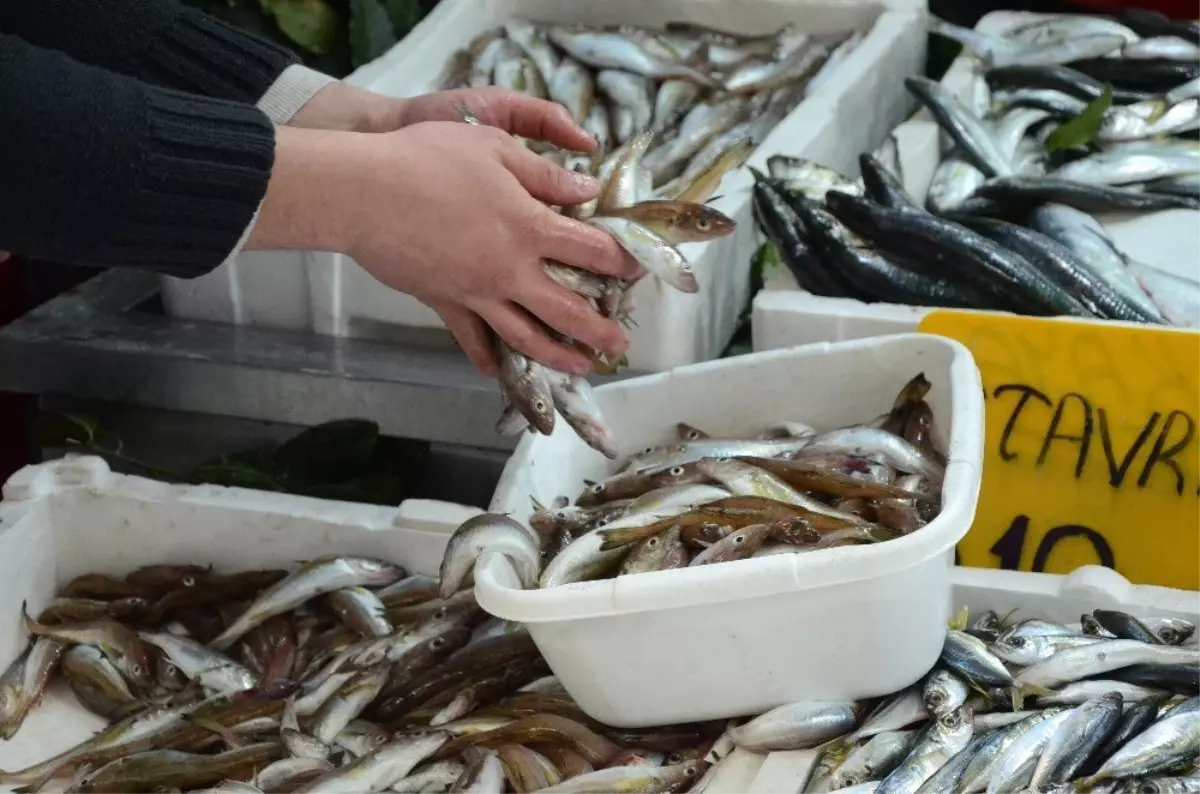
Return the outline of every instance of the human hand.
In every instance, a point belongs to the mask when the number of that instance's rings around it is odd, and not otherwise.
[[[432,121],[462,122],[461,114],[455,109],[455,103],[465,103],[485,125],[499,128],[513,134],[544,141],[575,151],[590,151],[596,147],[596,141],[576,124],[566,109],[556,103],[497,87],[447,90],[405,99],[397,99],[338,82],[323,87],[295,115],[288,126],[305,128],[361,132],[392,132],[414,124]]]
[[[429,121],[462,121],[462,116],[455,108],[455,104],[466,104],[484,125],[498,128],[512,134],[547,142],[559,147],[576,151],[590,152],[597,146],[596,141],[576,123],[564,107],[556,103],[498,87],[486,87],[475,89],[459,89],[436,92],[403,100],[404,104],[395,120],[401,127]]]
[[[546,204],[573,205],[593,199],[600,191],[596,180],[566,171],[531,152],[501,130],[455,122],[418,123],[393,133],[368,135],[278,128],[276,161],[261,212],[246,249],[330,250],[348,254],[384,285],[412,295],[437,310],[475,366],[486,374],[496,374],[487,324],[512,347],[555,369],[583,374],[591,369],[586,355],[549,335],[544,326],[605,353],[619,356],[629,345],[620,325],[599,315],[585,299],[556,283],[543,271],[542,260],[551,259],[602,274],[631,280],[642,273],[638,265],[607,233],[553,212]]]

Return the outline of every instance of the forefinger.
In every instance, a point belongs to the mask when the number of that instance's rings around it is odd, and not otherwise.
[[[631,280],[639,278],[644,272],[639,264],[612,236],[597,228],[548,210],[546,221],[540,226],[543,237],[543,250],[539,251],[542,258],[555,260],[602,275]]]
[[[484,93],[476,113],[483,123],[503,129],[512,134],[548,142],[559,147],[576,151],[591,152],[598,143],[575,122],[565,107],[553,102],[536,98],[525,94],[494,87],[482,89]]]

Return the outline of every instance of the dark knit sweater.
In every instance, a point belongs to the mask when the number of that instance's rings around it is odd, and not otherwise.
[[[274,156],[274,131],[270,120],[253,105],[295,58],[288,51],[245,34],[171,0],[37,0],[33,2],[0,2],[0,250],[63,263],[146,268],[177,276],[198,276],[220,263],[239,242],[264,195]]]

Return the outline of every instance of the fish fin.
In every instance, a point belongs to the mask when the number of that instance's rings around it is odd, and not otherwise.
[[[765,181],[769,178],[756,168],[749,166],[748,165],[748,169],[751,173],[754,178],[755,182]]]
[[[717,201],[722,198],[723,198],[723,194],[719,194],[711,197],[707,199],[704,203],[707,204],[711,204]]]
[[[968,624],[969,614],[969,607],[963,606],[959,611],[952,616],[948,623],[948,627],[954,630],[961,631],[965,630]]]
[[[703,42],[686,60],[683,64],[699,71],[711,71],[712,67],[711,58],[711,49],[709,43]]]
[[[598,484],[596,481],[584,478],[583,482],[586,488],[590,488]]]
[[[535,511],[540,511],[544,509],[544,507],[540,501],[536,498],[530,495],[530,501]]]
[[[39,636],[43,633],[43,629],[42,625],[32,618],[30,616],[27,610],[27,602],[23,600],[21,609],[24,625],[29,634],[35,636]]]
[[[1019,608],[1014,608],[1000,618],[1000,624],[1002,628],[1009,628],[1012,624],[1010,619],[1019,612]]]

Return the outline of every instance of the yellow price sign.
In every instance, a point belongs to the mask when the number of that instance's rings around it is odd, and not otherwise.
[[[956,551],[961,565],[1065,574],[1084,564],[1102,564],[1116,569],[1133,582],[1200,590],[1200,444],[1197,421],[1200,410],[1200,334],[1193,331],[940,310],[924,317],[918,330],[957,339],[973,352],[985,388],[986,430],[982,488],[975,523]]]

